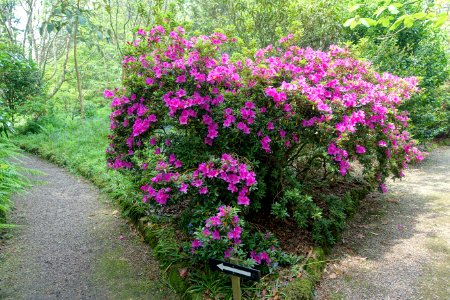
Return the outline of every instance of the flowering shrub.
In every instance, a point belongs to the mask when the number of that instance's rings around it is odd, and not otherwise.
[[[389,74],[379,74],[373,70],[370,64],[353,58],[348,50],[335,47],[326,52],[303,49],[290,44],[291,36],[281,39],[278,46],[270,45],[257,51],[253,58],[228,53],[234,41],[222,34],[186,38],[182,27],[171,30],[158,26],[148,31],[140,29],[136,40],[130,44],[128,54],[123,58],[124,77],[123,88],[105,91],[104,96],[112,99],[110,146],[107,150],[108,164],[113,169],[132,170],[142,182],[143,202],[159,205],[175,204],[188,201],[191,205],[210,207],[213,203],[220,210],[217,215],[209,217],[195,234],[196,238],[192,243],[192,251],[209,248],[220,249],[219,256],[227,257],[241,249],[242,220],[237,216],[239,206],[244,215],[251,211],[270,211],[275,204],[278,212],[285,192],[299,187],[297,183],[320,179],[325,180],[350,175],[354,162],[359,162],[363,167],[366,180],[385,190],[384,180],[391,174],[399,178],[409,162],[423,157],[406,132],[408,113],[398,110],[398,106],[416,90],[416,78],[403,79]],[[272,260],[267,252],[252,250],[245,255],[256,263],[270,264]],[[296,211],[286,211],[287,217]]]

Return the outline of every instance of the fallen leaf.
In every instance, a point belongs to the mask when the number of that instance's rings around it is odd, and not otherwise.
[[[331,273],[328,277],[331,279],[333,279],[337,278],[337,274],[335,273]]]
[[[187,277],[188,273],[188,269],[187,268],[183,268],[178,270],[179,272],[180,277],[184,278],[183,279]]]
[[[112,215],[116,216],[119,212],[118,210],[114,210],[112,213]]]
[[[394,203],[399,203],[399,200],[398,199],[390,198],[386,200],[389,202]]]

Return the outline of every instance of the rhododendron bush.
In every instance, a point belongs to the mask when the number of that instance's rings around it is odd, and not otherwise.
[[[141,29],[137,32],[138,38],[129,45],[128,54],[123,58],[124,79],[122,88],[105,91],[105,97],[112,99],[110,146],[107,150],[108,164],[111,168],[124,170],[133,174],[140,182],[144,201],[150,205],[165,206],[183,203],[185,207],[205,207],[201,214],[205,220],[197,222],[191,249],[193,253],[209,247],[224,257],[235,255],[248,258],[257,264],[271,265],[270,249],[243,249],[241,235],[245,234],[242,218],[257,213],[269,213],[282,202],[287,191],[300,190],[301,197],[306,197],[301,187],[306,183],[334,181],[351,176],[354,167],[362,168],[364,180],[385,190],[384,180],[391,175],[401,177],[410,160],[422,160],[422,155],[411,140],[407,131],[408,112],[398,111],[398,105],[416,91],[416,78],[403,79],[389,74],[377,74],[369,63],[357,60],[345,49],[332,46],[328,52],[303,49],[291,44],[291,36],[281,39],[278,44],[259,49],[251,58],[230,51],[236,48],[233,40],[219,33],[208,36],[186,37],[183,28],[168,29],[158,26],[148,31]],[[286,218],[295,215],[295,208],[288,205],[284,212]]]

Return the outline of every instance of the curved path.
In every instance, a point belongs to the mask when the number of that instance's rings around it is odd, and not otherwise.
[[[342,243],[333,250],[334,261],[329,262],[322,281],[317,290],[317,299],[450,299],[450,146],[436,149],[425,162],[410,168],[404,180],[389,183],[390,192],[384,195],[372,194],[363,205],[363,211],[357,214],[344,234]]]
[[[158,264],[152,257],[150,249],[140,241],[139,236],[132,231],[121,218],[116,216],[117,212],[97,190],[83,179],[70,174],[58,167],[32,156],[27,156],[21,159],[24,166],[44,173],[33,178],[39,180],[33,188],[25,193],[15,196],[13,200],[16,208],[12,215],[12,222],[23,226],[12,231],[12,237],[8,240],[0,242],[0,299],[175,299],[174,294],[161,283]]]

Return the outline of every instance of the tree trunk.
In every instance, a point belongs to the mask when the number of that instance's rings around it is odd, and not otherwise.
[[[78,23],[78,17],[75,18],[74,34],[73,38],[74,42],[73,48],[74,52],[74,63],[76,75],[77,82],[78,98],[79,103],[82,122],[84,123],[85,117],[84,104],[81,85],[81,79],[77,58],[77,43]],[[78,13],[80,6],[79,8],[80,1],[78,0],[77,5]]]

